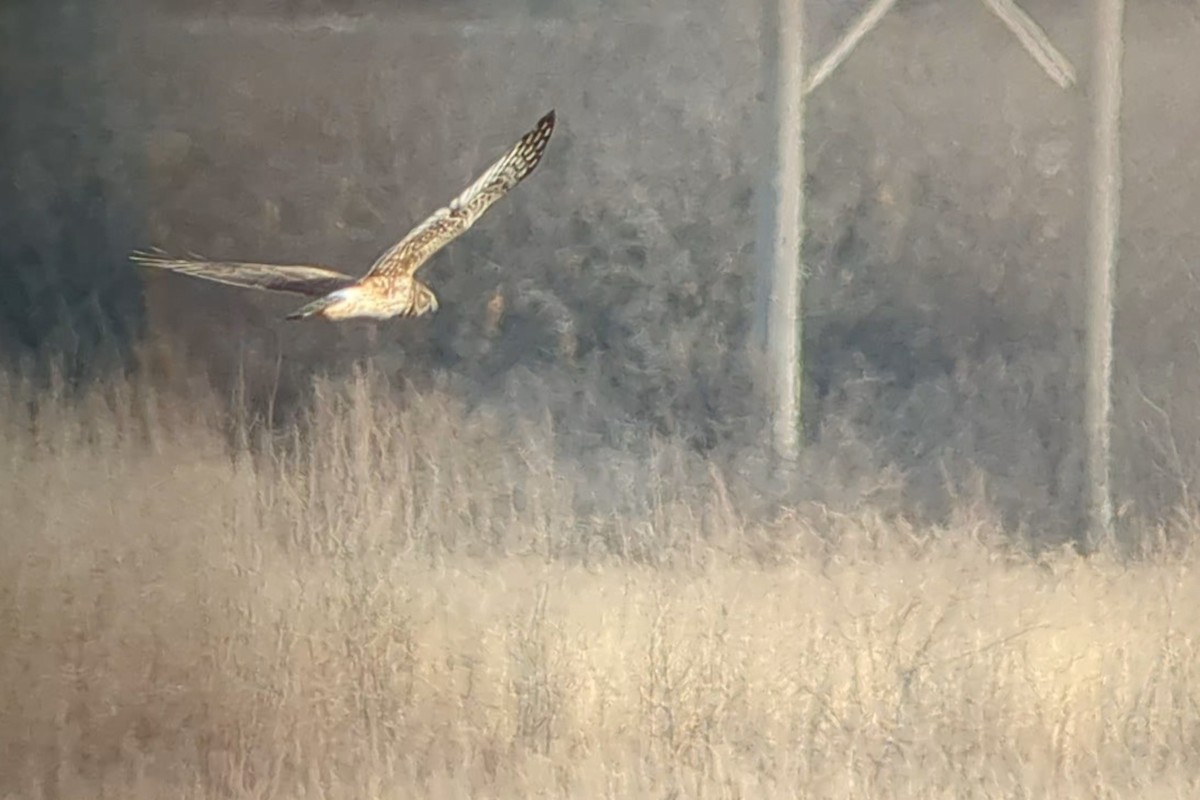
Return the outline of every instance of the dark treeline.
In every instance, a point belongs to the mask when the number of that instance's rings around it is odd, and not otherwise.
[[[536,419],[549,414],[582,460],[635,449],[650,431],[731,466],[759,490],[761,412],[754,385],[756,190],[762,178],[761,10],[757,2],[624,2],[386,3],[361,0],[199,3],[192,0],[8,3],[0,10],[3,161],[0,226],[0,335],[10,358],[64,352],[77,365],[111,365],[149,339],[175,368],[204,372],[225,389],[244,374],[251,401],[298,402],[314,372],[336,372],[365,357],[398,376],[397,392],[445,384],[470,403]],[[1079,511],[1089,18],[1079,4],[1025,3],[1080,71],[1080,87],[1065,91],[1052,84],[982,3],[902,2],[809,102],[806,331],[807,451],[794,497],[864,497],[936,520],[968,496],[992,503],[1010,524],[1070,535]],[[1197,295],[1188,255],[1196,248],[1199,116],[1185,88],[1198,71],[1196,10],[1164,1],[1128,11],[1124,212],[1118,292],[1116,440],[1118,505],[1152,517],[1172,512],[1199,473],[1192,399],[1200,385],[1192,311]],[[135,245],[249,260],[327,263],[357,270],[465,183],[548,107],[558,108],[561,126],[539,173],[426,268],[443,308],[433,320],[370,326],[283,325],[292,301],[133,271],[122,256]],[[810,2],[809,58],[827,51],[864,3]],[[485,309],[500,293],[506,313],[497,327]]]

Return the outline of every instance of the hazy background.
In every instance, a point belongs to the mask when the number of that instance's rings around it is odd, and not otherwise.
[[[371,359],[401,393],[432,387],[506,419],[554,425],[557,447],[587,481],[597,465],[641,457],[653,436],[683,444],[698,482],[717,464],[747,507],[779,500],[873,504],[920,519],[943,520],[964,497],[995,507],[1008,525],[1051,540],[1074,535],[1079,512],[1084,226],[1090,16],[1086,4],[1030,0],[1023,5],[1079,69],[1080,88],[1059,90],[981,3],[903,0],[809,102],[805,404],[808,452],[792,484],[771,482],[759,447],[765,415],[755,390],[757,189],[763,176],[762,11],[759,2],[370,2],[363,0],[216,3],[180,0],[9,1],[0,10],[3,180],[0,184],[0,338],[11,362],[64,352],[81,376],[136,362],[185,387],[210,380],[224,397],[242,380],[248,402],[282,420],[305,403],[313,374],[346,372],[356,359]],[[1197,248],[1200,115],[1189,87],[1199,72],[1200,9],[1183,0],[1157,0],[1127,14],[1123,216],[1116,330],[1115,499],[1128,516],[1162,517],[1190,499],[1200,439],[1192,398],[1200,387],[1193,309],[1200,297],[1188,254]],[[210,257],[335,265],[354,272],[451,196],[552,106],[560,126],[538,172],[426,269],[443,307],[433,319],[370,325],[285,325],[279,318],[298,302],[175,277],[136,273],[124,255],[149,244]],[[809,60],[827,52],[865,3],[811,1]],[[500,291],[508,312],[497,330],[488,327],[485,304]]]
[[[1200,516],[1190,486],[1200,470],[1193,222],[1198,217],[1200,8],[1183,0],[1132,3],[1127,15],[1124,215],[1117,297],[1115,486],[1125,541],[1081,556],[1063,542],[1078,534],[1087,89],[1057,89],[981,3],[904,0],[809,103],[805,452],[793,475],[780,477],[764,454],[757,350],[764,296],[754,251],[765,162],[762,9],[757,2],[181,2],[0,0],[0,796],[25,798],[504,797],[870,798],[1197,797],[1200,778]],[[128,250],[150,246],[220,258],[327,263],[355,272],[459,190],[552,106],[560,124],[538,171],[423,271],[443,302],[434,318],[374,324],[284,324],[300,301],[131,269]],[[1026,6],[1089,81],[1089,4],[1029,1]],[[810,58],[827,51],[863,4],[810,1]],[[502,319],[486,313],[497,292],[506,300]]]

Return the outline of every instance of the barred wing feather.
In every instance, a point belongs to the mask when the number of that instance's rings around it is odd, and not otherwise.
[[[367,276],[411,276],[435,253],[473,225],[486,210],[530,174],[540,161],[555,125],[555,111],[550,111],[511,149],[447,206],[438,210],[380,257],[370,269]]]
[[[131,260],[143,266],[167,270],[234,286],[272,291],[287,292],[312,297],[319,297],[357,282],[355,278],[323,267],[278,265],[236,262],[223,262],[172,258],[159,253],[136,252],[131,255]]]

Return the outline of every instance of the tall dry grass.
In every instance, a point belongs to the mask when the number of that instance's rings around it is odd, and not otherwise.
[[[220,402],[195,386],[185,400],[130,380],[75,396],[9,379],[0,391],[0,797],[122,797],[1194,797],[1200,784],[1200,569],[1187,549],[1125,562],[1103,554],[1086,560],[1067,552],[1030,556],[1004,545],[985,516],[966,509],[948,530],[917,530],[870,515],[801,508],[764,524],[744,518],[717,477],[704,489],[679,485],[670,448],[622,470],[634,479],[594,473],[589,483],[619,494],[603,514],[585,495],[549,424],[522,428],[429,390],[414,395],[364,372],[343,383],[318,382],[304,418],[271,431],[247,417],[231,427]]]

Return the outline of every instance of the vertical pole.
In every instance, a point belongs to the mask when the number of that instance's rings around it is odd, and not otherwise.
[[[1113,517],[1110,478],[1111,387],[1113,354],[1114,281],[1118,254],[1119,206],[1121,185],[1120,130],[1122,39],[1124,0],[1100,0],[1097,11],[1096,52],[1092,74],[1093,134],[1091,158],[1091,197],[1088,233],[1087,368],[1085,411],[1089,524],[1087,545],[1092,549],[1113,536]]]
[[[775,204],[769,245],[771,274],[770,295],[767,311],[767,340],[772,409],[772,440],[777,457],[791,461],[798,455],[801,429],[802,329],[801,309],[802,285],[801,243],[803,239],[804,187],[804,61],[803,56],[804,0],[770,0],[777,4],[777,41],[773,103],[774,167],[773,183]]]

